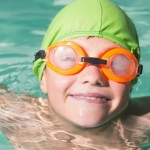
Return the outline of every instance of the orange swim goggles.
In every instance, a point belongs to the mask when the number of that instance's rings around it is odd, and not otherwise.
[[[71,75],[76,74],[83,70],[88,64],[92,64],[95,65],[100,68],[107,78],[114,81],[123,83],[126,82],[133,80],[134,78],[142,73],[142,69],[143,67],[142,65],[138,63],[138,61],[134,55],[128,50],[121,48],[114,48],[107,51],[102,54],[97,58],[93,57],[89,57],[83,48],[79,45],[71,41],[63,41],[50,45],[52,46],[48,47],[47,51],[41,50],[35,54],[35,60],[39,58],[41,58],[45,61],[47,66],[54,71],[60,74],[65,75]]]

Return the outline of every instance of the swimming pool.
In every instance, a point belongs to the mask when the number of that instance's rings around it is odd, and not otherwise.
[[[0,42],[0,83],[6,86],[10,90],[18,93],[21,92],[29,93],[33,94],[37,96],[43,96],[39,88],[39,84],[32,72],[31,68],[34,54],[40,47],[41,42],[50,21],[56,13],[59,10],[66,4],[72,0],[53,0],[51,1],[47,0],[43,1],[39,0],[27,0],[23,2],[18,0],[8,1],[2,0],[0,7],[0,27],[1,31]],[[134,88],[132,92],[132,97],[145,96],[149,96],[150,88],[150,79],[149,81],[150,73],[150,41],[149,43],[150,35],[150,0],[128,0],[124,1],[118,0],[113,0],[116,2],[124,9],[134,22],[138,31],[141,48],[141,62],[144,66],[143,73],[139,79],[138,84]],[[1,141],[4,139],[0,139],[0,143]]]

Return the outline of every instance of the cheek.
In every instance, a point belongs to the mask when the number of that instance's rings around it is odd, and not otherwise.
[[[109,105],[109,108],[108,113],[109,119],[113,118],[113,117],[118,115],[119,114],[127,107],[129,99],[130,91],[131,88],[130,83],[123,84],[111,81],[109,81],[110,89],[113,95],[113,99]]]
[[[122,84],[124,83],[119,83],[111,81],[110,80],[110,85],[111,89],[113,92],[115,96],[116,97],[120,98],[129,97],[131,88],[131,83],[130,82],[126,83]]]
[[[113,101],[112,101],[110,109],[110,113],[112,112],[116,112],[121,110],[125,108],[127,106],[129,99],[131,86],[130,83],[120,84],[122,83],[117,83],[112,81],[111,83],[110,81],[111,92],[112,90],[113,96]]]
[[[47,81],[47,86],[49,97],[53,96],[53,98],[55,94],[55,97],[62,96],[66,94],[66,92],[71,85],[72,85],[73,81],[73,79],[72,78],[68,76],[64,76],[56,73],[52,71],[49,69],[47,69],[47,75],[46,73]]]

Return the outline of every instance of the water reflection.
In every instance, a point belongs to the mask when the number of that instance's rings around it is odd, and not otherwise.
[[[117,118],[105,126],[92,129],[86,129],[73,125],[60,117],[53,110],[46,99],[36,98],[31,95],[21,94],[17,95],[6,90],[5,88],[1,87],[0,90],[0,128],[5,134],[13,145],[16,150],[60,150],[58,149],[65,150],[122,150],[141,150],[140,146],[145,143],[150,142],[150,138],[149,134],[150,130],[150,120],[149,107],[145,107],[141,109],[138,107],[146,104],[148,106],[150,102],[147,100],[150,98],[145,98],[141,104],[139,99],[137,104],[134,100],[132,104],[132,109],[128,108],[127,113],[122,114],[120,118]]]

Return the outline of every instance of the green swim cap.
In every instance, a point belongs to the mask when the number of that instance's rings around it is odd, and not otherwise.
[[[43,41],[41,47],[41,49],[47,49],[47,47],[56,42],[72,38],[87,36],[95,36],[105,38],[115,42],[125,48],[131,51],[137,58],[139,60],[140,55],[139,44],[137,33],[134,25],[130,18],[125,14],[125,12],[114,3],[110,0],[76,0],[71,3],[62,9],[55,17],[51,23],[46,33]],[[42,74],[45,67],[45,62],[43,62],[40,58],[35,61],[33,66],[33,70],[38,79],[41,80]]]

